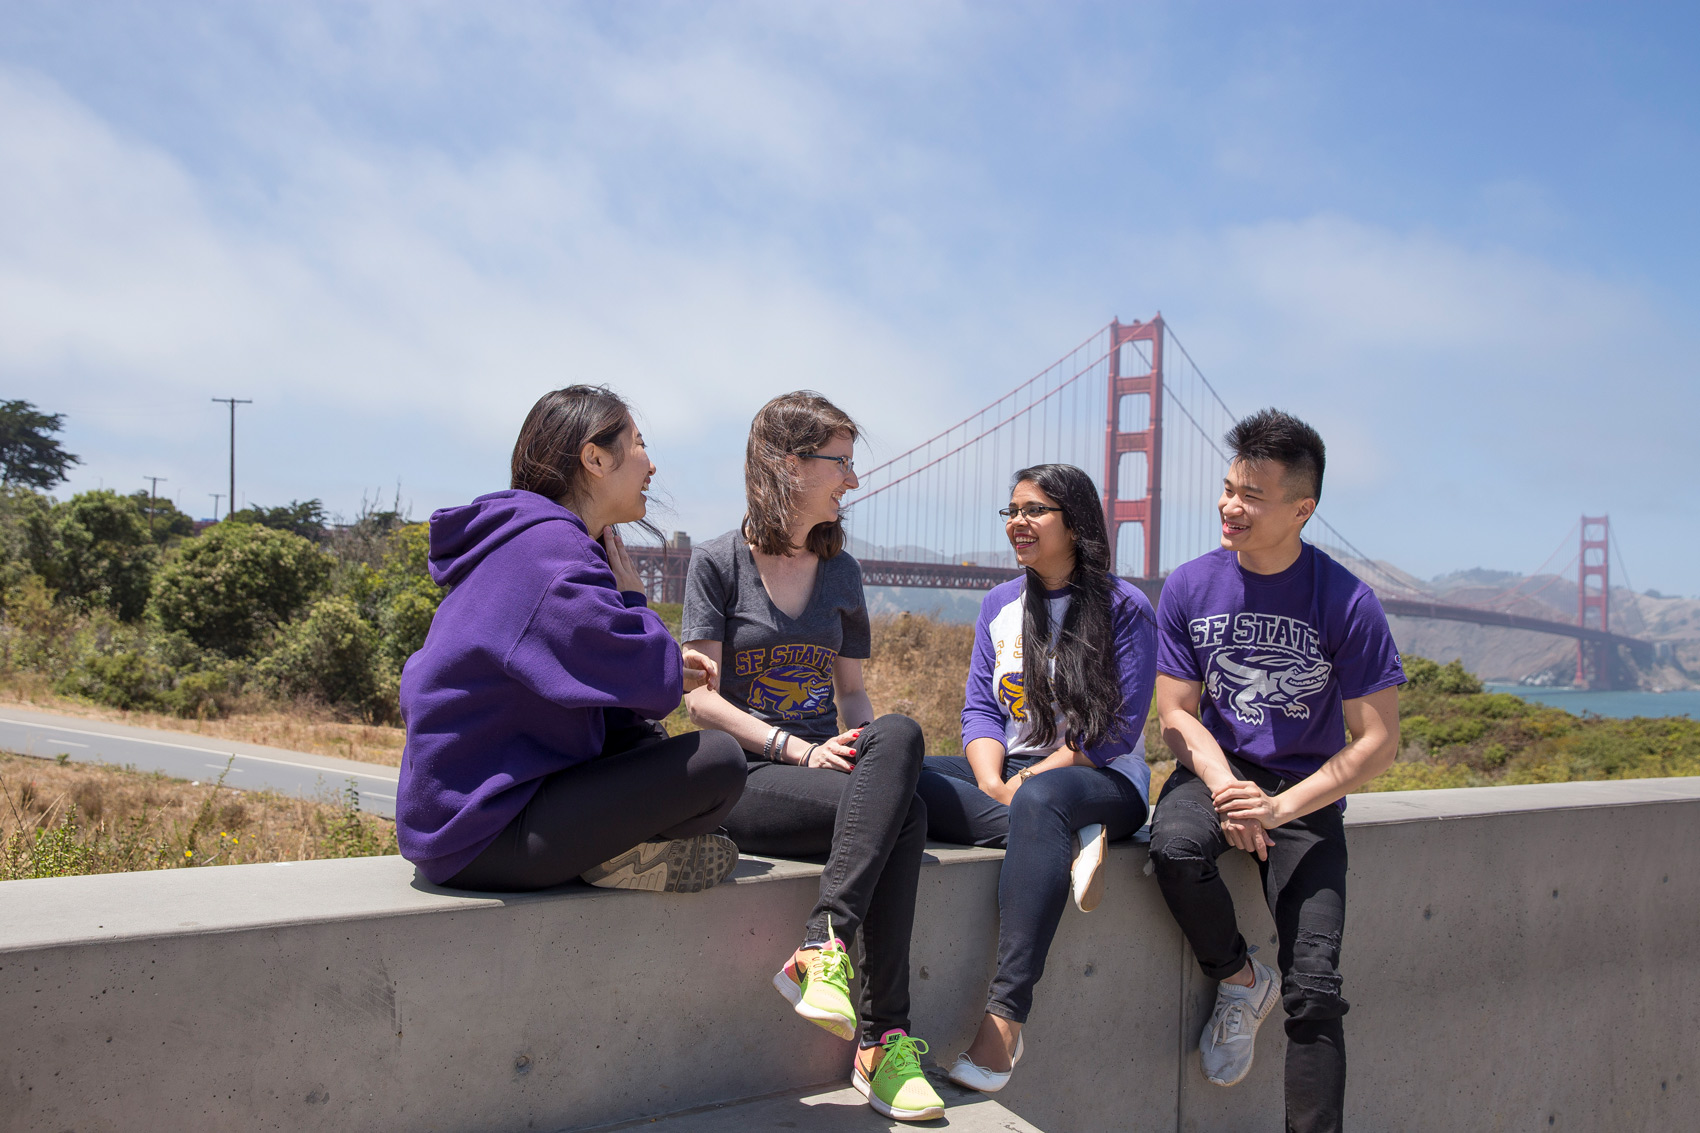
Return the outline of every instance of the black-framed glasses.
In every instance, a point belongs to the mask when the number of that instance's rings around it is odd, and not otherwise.
[[[1063,512],[1063,508],[1056,506],[1050,506],[1033,503],[1028,503],[1019,507],[1007,507],[998,510],[998,514],[1008,520],[1020,516],[1029,520],[1036,520],[1050,512]]]
[[[854,473],[854,463],[852,458],[848,456],[833,456],[816,453],[799,453],[798,456],[802,458],[830,461],[837,463],[842,474],[847,476]]]

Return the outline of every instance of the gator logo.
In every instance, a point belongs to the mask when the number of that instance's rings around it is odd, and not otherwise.
[[[1022,672],[1007,672],[998,680],[997,691],[998,698],[1010,715],[1012,719],[1019,722],[1025,720],[1023,676]]]
[[[809,666],[793,664],[770,668],[752,682],[747,700],[751,709],[789,720],[801,719],[821,713],[830,699],[832,690],[829,677],[820,670]]]

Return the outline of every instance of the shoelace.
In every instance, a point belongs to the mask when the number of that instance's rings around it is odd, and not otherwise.
[[[854,975],[848,955],[840,948],[823,947],[815,950],[808,967],[808,975],[811,980],[833,980],[846,984]]]
[[[876,1071],[876,1075],[907,1077],[921,1074],[919,1055],[927,1053],[930,1049],[925,1041],[905,1034],[894,1034],[885,1041],[881,1065]]]
[[[1245,1002],[1236,999],[1225,1006],[1219,1013],[1212,1030],[1212,1042],[1220,1045],[1236,1034],[1243,1033],[1244,1022]]]

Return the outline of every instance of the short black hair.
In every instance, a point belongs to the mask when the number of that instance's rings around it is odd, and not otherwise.
[[[1283,466],[1287,479],[1289,499],[1310,498],[1319,502],[1326,460],[1324,443],[1319,435],[1310,425],[1287,413],[1269,407],[1242,419],[1228,431],[1224,438],[1236,459],[1252,465],[1274,462]]]

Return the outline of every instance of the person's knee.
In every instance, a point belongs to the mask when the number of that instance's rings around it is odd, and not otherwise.
[[[1160,881],[1196,881],[1202,879],[1214,865],[1202,841],[1184,831],[1161,832],[1154,830],[1149,850],[1154,872]]]
[[[747,759],[738,741],[728,733],[710,730],[695,733],[699,737],[697,750],[691,762],[694,775],[703,782],[725,790],[741,791],[747,776]]]
[[[924,844],[927,834],[930,819],[928,806],[924,798],[918,793],[911,796],[910,804],[901,829],[901,837],[907,840],[917,840]]]
[[[878,718],[871,726],[878,736],[882,747],[896,749],[891,753],[913,761],[918,769],[925,755],[925,743],[921,726],[913,718],[897,713],[889,713]]]

